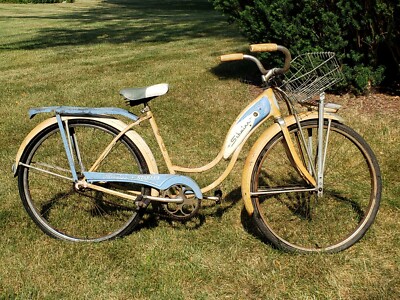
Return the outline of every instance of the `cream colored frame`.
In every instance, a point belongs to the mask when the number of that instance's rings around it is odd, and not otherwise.
[[[275,118],[280,117],[280,111],[272,89],[268,89],[264,91],[247,106],[242,112],[245,112],[262,98],[266,96],[271,106],[271,110],[268,116],[265,117],[245,138],[239,145],[233,153],[231,157],[228,165],[222,174],[212,183],[200,189],[203,194],[215,188],[223,182],[232,170],[245,143],[255,130],[257,128],[266,121],[269,117],[273,116]],[[176,172],[189,173],[201,173],[209,170],[216,166],[223,158],[225,146],[226,146],[227,140],[226,140],[217,156],[209,163],[203,166],[194,168],[190,168],[174,165],[172,162],[166,147],[162,138],[157,124],[151,111],[147,111],[145,119],[149,119],[153,132],[158,144],[164,160],[165,160],[168,170],[171,174],[175,174]],[[236,122],[242,114],[240,114],[233,124],[236,124]]]
[[[217,187],[230,174],[247,139],[254,133],[255,129],[262,125],[270,117],[274,117],[275,123],[264,131],[252,147],[245,163],[242,179],[242,194],[246,209],[251,215],[253,209],[249,193],[250,189],[251,175],[255,160],[264,145],[279,132],[282,131],[285,137],[288,147],[288,153],[292,153],[290,159],[294,166],[302,177],[312,186],[316,187],[316,182],[313,176],[309,172],[296,152],[294,145],[291,139],[287,128],[296,122],[296,117],[292,115],[282,118],[280,109],[276,100],[273,90],[271,88],[264,91],[243,110],[244,113],[262,98],[267,97],[271,108],[269,114],[253,128],[238,146],[231,156],[229,164],[219,177],[213,182],[200,190],[203,194]],[[154,174],[158,172],[157,164],[152,152],[141,136],[132,129],[136,126],[145,121],[149,121],[153,132],[169,172],[174,175],[176,172],[189,173],[201,173],[209,170],[216,166],[223,158],[225,148],[227,141],[226,139],[218,155],[209,163],[203,166],[195,168],[190,168],[179,166],[173,164],[161,135],[153,114],[148,107],[142,116],[136,121],[130,124],[126,124],[119,120],[112,118],[104,118],[73,116],[75,117],[62,117],[63,122],[75,118],[87,118],[96,120],[117,128],[120,132],[114,139],[105,149],[90,169],[89,172],[95,172],[100,163],[106,156],[119,138],[124,135],[134,141],[142,153],[147,164],[148,164],[150,173]],[[32,139],[43,129],[56,123],[56,118],[53,117],[42,122],[30,132],[21,145],[16,158],[16,162],[14,166],[14,175],[16,173],[20,158],[25,148]],[[297,115],[298,120],[318,119],[318,111],[302,113]],[[119,193],[109,189],[104,189],[103,192],[112,194],[129,199],[137,198],[131,194]],[[342,121],[336,114],[324,112],[324,118],[333,120]],[[88,188],[99,189],[96,185],[86,183]],[[152,190],[152,196],[155,197],[158,195],[157,191]],[[232,126],[235,124],[242,114],[240,114]]]

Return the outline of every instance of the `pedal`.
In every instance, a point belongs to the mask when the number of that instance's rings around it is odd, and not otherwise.
[[[139,210],[143,208],[147,208],[147,207],[150,203],[151,200],[146,197],[145,199],[142,195],[140,195],[136,198],[135,203],[137,210]]]
[[[217,204],[221,204],[222,200],[222,196],[223,194],[221,190],[215,190],[214,192],[214,196],[207,196],[203,197],[204,200],[208,200],[213,201]]]
[[[222,195],[223,195],[222,191],[218,189],[219,190],[215,190],[214,192],[214,196],[217,198],[216,203],[217,204],[221,204],[222,199]]]

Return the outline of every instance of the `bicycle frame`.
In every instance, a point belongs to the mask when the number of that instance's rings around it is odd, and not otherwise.
[[[107,180],[119,182],[123,181],[143,184],[158,189],[167,189],[169,185],[182,184],[189,186],[198,198],[203,198],[202,194],[216,188],[231,172],[245,143],[258,127],[272,116],[276,123],[268,129],[261,140],[257,141],[253,148],[271,138],[281,130],[284,135],[288,152],[289,158],[295,168],[304,179],[312,186],[316,188],[322,184],[323,174],[318,174],[318,183],[297,154],[287,128],[301,119],[317,118],[317,112],[300,113],[297,117],[291,116],[283,118],[276,98],[273,89],[269,88],[265,90],[248,105],[238,116],[230,128],[220,151],[213,161],[203,166],[195,168],[190,168],[179,166],[173,164],[161,135],[154,116],[147,105],[143,111],[144,114],[140,118],[122,109],[108,108],[109,109],[95,108],[65,107],[52,107],[32,109],[30,113],[32,117],[38,113],[51,112],[56,112],[56,121],[60,130],[64,146],[72,174],[71,180],[77,184],[94,189],[101,189],[93,183]],[[160,176],[127,174],[102,174],[95,171],[121,136],[133,132],[132,128],[145,121],[149,121],[153,132],[171,177]],[[72,116],[98,117],[100,113],[120,115],[130,118],[133,122],[127,125],[119,124],[120,132],[105,149],[93,165],[84,174],[87,181],[78,180],[77,173],[75,166],[74,155],[79,158],[79,147],[75,144],[68,131],[68,126],[64,126]],[[201,173],[213,168],[223,159],[228,160],[230,156],[230,161],[223,173],[213,182],[207,186],[200,189],[192,179],[186,176],[176,175],[177,172],[188,173]],[[146,143],[140,139],[140,148],[145,150],[148,162],[152,165],[151,172],[158,173],[154,158]],[[109,189],[101,188],[103,192],[134,200],[137,196],[113,191]],[[29,138],[23,144],[18,152],[15,166],[19,165],[19,161],[25,146],[29,143]],[[339,119],[335,114],[327,115],[323,112],[324,118],[333,119]],[[166,199],[158,199],[153,192],[151,200],[170,201]],[[246,208],[251,212],[250,201],[245,199]],[[28,137],[33,138],[34,134],[29,134]],[[250,164],[246,162],[245,169]],[[14,173],[16,173],[16,167],[14,167]]]
[[[30,109],[31,118],[39,113],[56,112],[55,120],[37,127],[44,128],[57,122],[62,138],[72,175],[71,181],[75,182],[77,187],[90,188],[128,199],[135,200],[139,194],[134,195],[118,192],[98,186],[94,183],[103,181],[118,182],[131,182],[146,185],[154,188],[151,196],[146,196],[151,200],[165,202],[184,201],[178,198],[174,200],[161,198],[155,190],[163,190],[178,184],[185,185],[191,188],[197,198],[202,199],[204,193],[216,188],[231,172],[245,143],[258,127],[271,117],[275,120],[274,124],[264,132],[251,149],[257,149],[259,145],[263,145],[280,131],[282,131],[286,142],[287,154],[293,166],[308,184],[321,193],[323,184],[323,162],[324,158],[323,143],[323,137],[319,138],[318,173],[312,168],[307,168],[295,149],[294,143],[289,134],[288,127],[295,123],[299,124],[299,120],[316,119],[320,116],[320,123],[323,119],[343,121],[335,114],[324,111],[323,97],[319,112],[314,111],[298,114],[293,114],[283,119],[273,88],[268,88],[252,101],[238,116],[230,128],[220,151],[213,161],[203,166],[194,168],[189,168],[173,164],[161,135],[154,116],[147,104],[142,111],[143,115],[139,117],[125,110],[117,108],[50,107]],[[131,135],[133,140],[139,143],[139,147],[144,154],[149,165],[151,174],[158,173],[157,165],[150,149],[137,133],[131,129],[145,121],[149,121],[154,135],[170,174],[150,175],[102,173],[95,172],[120,137],[124,135]],[[64,126],[70,118],[78,117],[93,118],[103,118],[102,121],[117,123],[120,132],[104,150],[93,165],[87,170],[81,170],[86,179],[79,181],[75,167],[74,154],[80,165],[79,149],[68,131],[68,126]],[[201,173],[209,170],[216,166],[222,159],[226,160],[230,158],[229,164],[216,180],[205,187],[201,188],[189,177],[175,174],[178,172],[185,173]],[[15,175],[24,148],[39,130],[35,128],[22,144],[18,152],[16,162],[13,168]],[[133,120],[129,125],[115,119],[108,119],[103,115],[121,115]],[[250,195],[244,195],[245,206],[249,213],[253,211]],[[244,169],[251,169],[252,161],[247,160]],[[246,184],[249,175],[244,172],[242,184]],[[215,197],[204,197],[215,201]],[[250,151],[250,157],[254,151]],[[278,193],[287,191],[275,191]]]

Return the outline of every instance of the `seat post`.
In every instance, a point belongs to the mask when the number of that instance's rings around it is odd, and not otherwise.
[[[145,104],[145,109],[146,117],[149,119],[152,130],[158,144],[161,152],[170,174],[174,174],[176,173],[173,167],[173,165],[171,160],[164,142],[160,133],[159,128],[154,117],[153,113],[151,112],[150,107]]]

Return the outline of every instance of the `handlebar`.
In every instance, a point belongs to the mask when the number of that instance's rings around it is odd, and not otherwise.
[[[289,70],[291,61],[291,56],[290,52],[286,47],[282,46],[272,43],[266,43],[262,44],[254,44],[250,45],[250,52],[273,52],[278,51],[282,52],[285,56],[284,66],[281,68],[274,68],[269,70],[265,69],[261,62],[255,57],[250,55],[246,55],[241,53],[238,53],[223,55],[220,58],[221,62],[233,61],[240,60],[244,59],[253,61],[257,66],[262,74],[265,81],[268,81],[273,75],[283,74]]]

